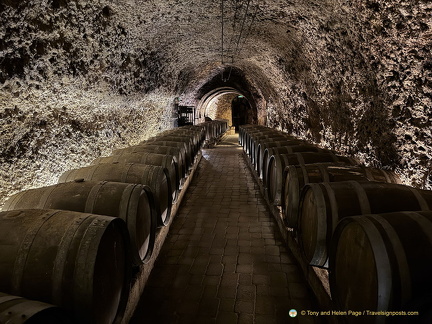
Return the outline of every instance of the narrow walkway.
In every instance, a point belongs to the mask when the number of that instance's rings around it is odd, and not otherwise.
[[[276,225],[267,210],[265,203],[242,155],[242,150],[238,144],[238,135],[228,135],[221,144],[212,149],[203,149],[203,156],[196,173],[171,228],[148,282],[131,324],[151,323],[221,323],[225,324],[250,323],[314,323],[313,318],[308,316],[289,317],[289,309],[318,310],[313,305],[313,298],[307,287],[293,256],[284,246]]]

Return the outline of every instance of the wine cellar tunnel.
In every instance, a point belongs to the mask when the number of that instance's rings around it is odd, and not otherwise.
[[[158,230],[166,236],[165,244],[157,247],[166,261],[156,262],[152,274],[176,283],[188,276],[173,277],[170,262],[178,251],[174,239],[189,233],[193,241],[202,229],[202,249],[206,243],[206,226],[197,226],[194,233],[190,233],[192,226],[205,221],[201,219],[189,220],[190,211],[206,207],[194,201],[197,195],[210,206],[220,206],[197,193],[202,189],[222,201],[221,208],[232,208],[232,212],[221,212],[227,242],[233,243],[234,228],[238,229],[237,244],[246,244],[244,236],[259,238],[265,246],[247,251],[239,245],[237,259],[225,254],[217,263],[213,254],[221,249],[217,242],[208,262],[197,293],[187,283],[183,286],[202,298],[180,305],[186,322],[205,318],[211,322],[238,323],[270,323],[285,320],[308,323],[334,320],[328,317],[310,315],[290,317],[289,310],[318,311],[345,310],[322,302],[314,287],[312,276],[322,277],[321,269],[340,281],[346,278],[331,275],[332,260],[319,260],[313,252],[298,252],[318,263],[303,269],[294,249],[311,249],[313,241],[301,243],[296,231],[297,221],[289,220],[278,189],[268,189],[265,181],[285,182],[286,171],[277,169],[283,164],[293,173],[290,154],[332,154],[332,161],[344,161],[383,172],[385,180],[404,186],[419,199],[419,207],[411,209],[409,218],[424,224],[407,233],[395,250],[400,251],[405,240],[414,246],[420,229],[429,229],[424,220],[429,209],[428,193],[432,188],[432,7],[431,1],[379,0],[352,1],[334,0],[319,1],[237,0],[206,1],[82,0],[0,0],[0,207],[6,214],[13,197],[30,190],[60,186],[59,179],[72,170],[89,168],[96,159],[110,158],[115,164],[114,152],[143,145],[167,147],[175,132],[206,132],[194,157],[176,156],[172,163],[182,159],[190,168],[151,173],[184,185],[181,204],[173,188],[167,186],[159,192],[173,191],[173,219],[157,221]],[[367,236],[360,231],[385,221],[372,215],[389,212],[384,202],[376,210],[371,199],[368,205],[349,203],[370,218],[360,220],[352,219],[341,222],[347,229],[334,232],[340,241],[348,240],[350,234]],[[413,284],[414,300],[403,283],[394,290],[401,300],[393,306],[379,298],[380,307],[395,310],[422,308],[432,304],[430,294],[419,293]],[[74,215],[84,223],[107,224],[107,236],[117,240],[117,247],[127,231],[118,219],[109,221],[92,216]],[[305,184],[305,197],[312,207],[315,198],[310,193],[324,192],[328,201],[338,200],[328,193],[349,190],[330,185]],[[270,156],[263,160],[259,145],[270,145],[262,139],[275,137],[280,142],[290,141],[300,148],[287,152],[268,146]],[[392,255],[399,263],[398,272],[422,276],[432,263],[429,257],[414,271],[408,255],[409,267],[402,267],[401,257]],[[266,260],[269,273],[249,271],[251,262],[262,250],[271,256]],[[237,275],[216,282],[218,265]],[[221,179],[234,182],[225,194],[213,188]],[[143,185],[147,203],[139,202],[141,210],[153,205],[152,191]],[[286,285],[286,295],[279,289],[258,292],[257,286]],[[158,311],[164,314],[165,306],[176,315],[169,320],[182,322],[179,310],[171,310],[166,300]],[[283,303],[269,304],[279,293],[282,301],[296,299],[292,307]],[[139,296],[131,296],[137,309],[149,298],[147,290],[138,304]],[[150,281],[146,288],[160,298],[158,284]],[[89,171],[74,182],[76,187],[85,187]],[[364,197],[375,190],[352,184]],[[97,318],[96,322],[111,322],[112,311]],[[239,205],[251,215],[250,224],[245,224],[245,212],[227,202]],[[1,278],[16,271],[6,269],[6,261],[0,270]],[[30,226],[20,252],[35,232]],[[17,295],[17,276],[12,289],[0,293]],[[395,229],[389,237],[400,237],[397,226],[383,216]],[[109,187],[109,183],[98,185],[92,196]],[[282,223],[263,220],[263,212],[270,219],[282,217]],[[239,186],[236,178],[243,179],[249,197]],[[9,257],[10,252],[6,240],[0,246]],[[263,175],[261,162],[274,171]],[[269,267],[279,267],[278,275],[271,276]],[[236,213],[233,230],[227,217]],[[363,257],[377,247],[365,246]],[[135,321],[149,317],[137,311]],[[227,260],[240,268],[240,273],[226,264]],[[394,193],[390,201],[407,199]],[[349,288],[340,287],[341,293],[351,296]],[[297,220],[302,228],[309,225],[306,220]],[[212,215],[212,209],[193,216]],[[382,295],[394,297],[385,286]],[[202,262],[207,257],[198,254],[193,257]],[[279,265],[272,264],[277,249]],[[347,247],[341,254],[356,254]],[[220,234],[215,223],[213,239]],[[50,222],[63,213],[49,215]],[[34,211],[32,217],[48,217]],[[250,235],[241,234],[243,224]],[[347,316],[348,321],[355,321],[357,316]],[[109,277],[102,276],[101,282],[109,282]],[[131,195],[138,189],[127,187]],[[15,216],[4,216],[6,223]],[[403,216],[395,217],[401,225]],[[389,320],[376,317],[375,322]],[[17,259],[16,267],[25,261]],[[121,248],[112,248],[115,255]],[[361,303],[353,297],[350,302]]]

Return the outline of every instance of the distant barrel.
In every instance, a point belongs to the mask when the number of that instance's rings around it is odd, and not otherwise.
[[[184,131],[182,132],[175,132],[165,133],[159,134],[145,141],[144,143],[152,141],[161,140],[181,142],[185,142],[189,146],[190,150],[190,154],[194,157],[197,153],[200,147],[201,143],[200,134],[192,131]]]
[[[36,208],[41,209],[57,209],[89,213],[121,218],[126,222],[131,238],[131,251],[134,263],[139,265],[146,261],[152,254],[155,238],[157,218],[153,196],[150,187],[141,185],[102,181],[103,182],[78,180],[73,182],[61,183],[56,185],[27,190],[18,193],[9,198],[5,203],[3,210],[26,209]]]
[[[197,153],[197,149],[194,144],[192,138],[188,136],[184,137],[185,136],[162,135],[157,135],[157,136],[150,138],[142,142],[138,145],[145,145],[153,143],[157,143],[164,146],[181,147],[180,144],[182,144],[185,149],[185,154],[187,163],[189,167],[193,164],[194,157]],[[178,145],[174,145],[175,142]]]
[[[245,152],[248,153],[250,140],[250,136],[255,133],[261,133],[270,132],[274,133],[278,132],[274,130],[262,125],[250,125],[250,127],[239,127],[239,137],[242,137],[241,138],[240,142]],[[247,125],[242,125],[245,126],[249,126]]]
[[[432,317],[432,264],[431,260],[432,250],[432,211],[415,212],[409,211],[398,212],[348,217],[342,219],[336,228],[333,237],[329,254],[329,262],[331,269],[329,277],[332,298],[335,302],[337,309],[348,311],[394,311],[397,316],[360,316],[355,323],[431,323]],[[409,316],[408,311],[414,311],[418,314]]]
[[[228,126],[226,120],[214,120],[212,121],[208,121],[198,124],[198,126],[201,126],[205,128],[205,139],[208,140],[214,139],[218,137],[225,132]]]
[[[247,131],[254,130],[260,128],[266,128],[266,126],[261,125],[247,124],[245,125],[240,125],[239,128],[239,143],[243,148],[244,146],[244,137]]]
[[[204,139],[203,132],[199,131],[200,130],[184,129],[176,129],[178,130],[174,130],[166,131],[160,134],[160,135],[165,136],[174,136],[187,137],[191,138],[192,141],[194,146],[199,149],[200,148],[202,144]]]
[[[300,140],[295,139],[288,141],[286,145],[280,145],[267,147],[264,151],[262,161],[261,171],[262,173],[262,180],[266,187],[267,184],[270,159],[275,155],[286,154],[290,154],[307,152],[318,153],[330,153],[327,155],[323,155],[319,156],[315,155],[311,155],[305,154],[307,161],[304,161],[301,156],[298,156],[299,162],[301,164],[316,163],[315,161],[321,162],[320,160],[327,162],[337,162],[339,159],[334,157],[334,153],[326,149],[319,148],[318,146],[306,143]]]
[[[286,223],[290,227],[297,228],[299,202],[301,190],[305,184],[309,183],[330,182],[336,182],[352,180],[363,181],[374,181],[392,183],[400,183],[400,179],[394,172],[361,166],[348,166],[325,164],[308,164],[304,165],[292,165],[285,168],[285,177],[284,196],[282,200],[283,211]]]
[[[248,130],[244,133],[243,138],[243,146],[246,153],[246,154],[250,155],[254,141],[254,137],[259,136],[267,135],[280,136],[284,134],[274,129],[268,128],[259,128],[261,129],[253,130]]]
[[[199,124],[198,125],[204,128],[204,140],[208,141],[209,140],[216,137],[216,132],[215,128],[212,123],[208,122],[204,122]]]
[[[184,152],[178,148],[164,146],[154,145],[139,145],[135,146],[131,146],[126,148],[114,150],[111,155],[123,155],[133,153],[139,154],[142,153],[151,153],[166,154],[173,155],[175,158],[177,163],[180,179],[183,179],[186,175],[186,164],[185,159]]]
[[[257,146],[255,153],[255,169],[259,177],[262,178],[262,172],[264,164],[264,159],[266,160],[265,165],[266,169],[268,164],[268,159],[271,157],[272,153],[270,152],[271,155],[269,157],[269,149],[275,147],[293,146],[296,145],[306,144],[306,142],[300,139],[282,138],[267,138],[260,141]]]
[[[172,188],[168,171],[165,167],[130,163],[117,163],[105,164],[100,164],[67,171],[60,176],[58,183],[70,181],[77,179],[82,179],[90,181],[106,181],[139,184],[149,186],[154,197],[154,203],[156,210],[159,225],[163,226],[168,224],[170,218],[172,206]]]
[[[331,152],[315,153],[317,152],[300,152],[302,153],[282,154],[273,154],[269,160],[267,171],[267,177],[262,178],[264,185],[267,189],[268,197],[271,203],[275,205],[282,205],[282,197],[284,197],[285,174],[284,173],[285,168],[290,165],[303,165],[320,162],[331,162],[349,165],[354,165],[358,163],[353,159],[348,157],[337,155]],[[287,147],[288,150],[291,147]]]
[[[172,193],[172,199],[174,203],[177,199],[178,193],[180,186],[180,176],[178,172],[178,165],[176,161],[176,157],[172,155],[166,154],[161,154],[149,152],[137,152],[133,153],[119,155],[115,155],[104,157],[97,158],[91,163],[93,164],[108,163],[106,164],[119,163],[132,163],[165,167],[168,171],[171,185]]]
[[[57,324],[62,323],[69,324],[73,324],[70,314],[60,307],[38,301],[30,300],[18,296],[14,296],[0,292],[0,323],[21,324]]]
[[[303,144],[303,142],[301,142],[296,138],[285,133],[279,133],[279,132],[274,134],[274,133],[255,136],[250,137],[249,150],[249,156],[251,160],[252,164],[256,165],[257,164],[257,160],[259,155],[258,150],[260,143],[267,141],[290,141],[294,142],[295,141],[299,141],[299,144]]]
[[[111,323],[123,317],[130,289],[132,264],[129,253],[130,245],[126,224],[122,219],[111,217],[66,211],[36,209],[38,210],[15,210],[0,212],[0,258],[1,262],[0,273],[0,291],[30,299],[60,306],[72,312],[76,323],[97,324]]]
[[[399,211],[413,211],[430,210],[432,206],[432,191],[416,189],[411,187],[397,184],[374,182],[343,181],[339,182],[310,183],[305,185],[301,193],[298,225],[299,241],[306,259],[311,265],[322,266],[327,266],[328,256],[328,249],[333,232],[338,222],[345,217],[358,215],[375,214]]]
[[[155,138],[154,140],[151,139],[148,141],[143,142],[138,145],[145,146],[149,145],[164,146],[169,147],[178,148],[182,154],[183,155],[186,168],[186,172],[188,173],[189,168],[192,164],[192,154],[191,149],[187,143],[182,141],[179,141],[167,140]]]

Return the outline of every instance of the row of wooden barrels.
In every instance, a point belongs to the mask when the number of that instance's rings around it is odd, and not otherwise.
[[[414,321],[421,317],[430,321],[432,316],[432,191],[418,189],[401,184],[399,177],[392,171],[366,167],[352,158],[340,155],[284,133],[264,126],[254,125],[240,126],[239,141],[261,181],[269,202],[280,207],[286,226],[293,232],[305,259],[310,265],[328,269],[331,293],[336,309],[348,311],[392,311],[401,314],[409,310],[420,313],[419,317],[411,316],[409,320]],[[393,322],[397,319],[406,321],[408,317],[385,316],[350,316],[348,322]]]
[[[8,295],[0,295],[0,323],[49,323],[47,317],[54,315],[57,324],[67,320],[59,320],[59,308],[49,305],[56,305],[65,310],[64,316],[69,316],[74,323],[115,323],[121,321],[125,310],[133,278],[134,267],[144,267],[152,254],[157,228],[169,224],[171,209],[202,145],[227,130],[226,121],[213,121],[200,124],[181,127],[163,132],[137,145],[113,151],[112,155],[94,160],[91,165],[68,171],[61,175],[56,185],[22,191],[10,197],[5,203],[0,214],[0,291]],[[15,305],[32,302],[36,303],[33,308]]]

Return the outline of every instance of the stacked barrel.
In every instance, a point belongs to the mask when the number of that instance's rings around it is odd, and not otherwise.
[[[423,311],[419,314],[430,321],[432,317],[432,278],[430,274],[432,269],[432,192],[403,185],[397,175],[391,171],[365,167],[353,159],[319,147],[270,128],[256,125],[240,126],[239,141],[261,181],[269,203],[278,207],[289,233],[293,235],[302,252],[304,260],[310,265],[328,270],[332,298],[335,304],[335,309],[345,311],[396,312],[400,315],[408,315],[407,311]],[[389,316],[347,316],[349,323],[391,322],[407,320],[407,317]]]
[[[116,323],[121,321],[128,301],[134,267],[144,267],[152,255],[157,228],[169,225],[172,206],[177,201],[179,192],[193,165],[205,140],[210,140],[221,135],[226,129],[225,121],[214,121],[196,125],[186,126],[166,131],[137,145],[113,151],[112,155],[94,160],[91,165],[68,171],[61,175],[56,185],[22,191],[10,197],[6,202],[0,214],[0,263],[0,289],[5,295],[0,294],[0,322],[23,323],[32,316],[32,322],[39,323],[67,323],[70,317],[74,323]]]

